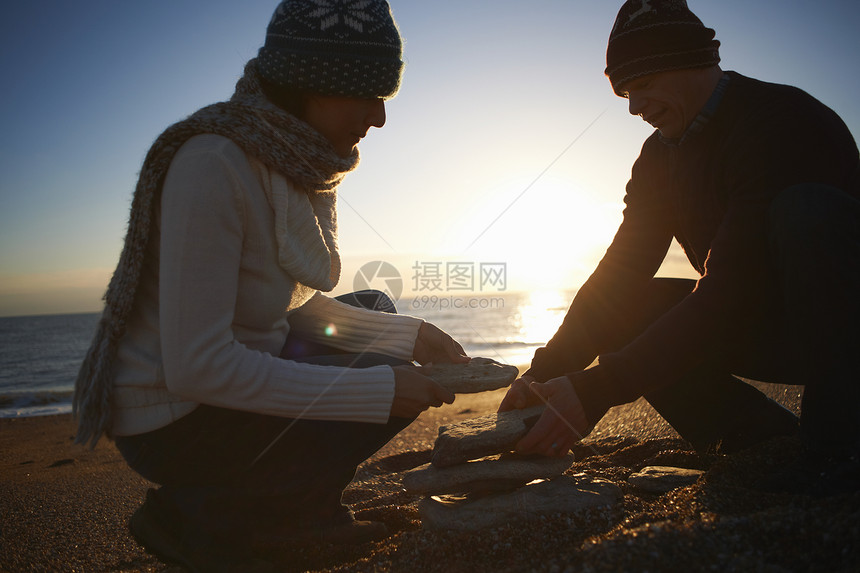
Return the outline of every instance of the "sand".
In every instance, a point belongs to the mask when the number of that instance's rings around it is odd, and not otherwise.
[[[574,515],[556,515],[471,534],[432,533],[421,530],[415,497],[405,493],[401,484],[402,472],[428,461],[438,425],[494,412],[504,391],[458,397],[454,404],[423,413],[413,424],[363,465],[344,497],[360,518],[383,520],[394,533],[385,541],[348,548],[303,546],[283,556],[278,565],[283,571],[546,571],[551,572],[578,571],[860,571],[860,493],[819,499],[806,496],[764,493],[750,485],[796,453],[797,443],[783,438],[734,456],[699,456],[642,401],[611,411],[585,442],[576,448],[577,461],[568,473],[583,472],[615,481],[626,494],[618,506]],[[0,419],[0,571],[180,571],[146,553],[127,533],[127,520],[151,485],[128,469],[111,443],[103,440],[93,452],[71,443],[75,427],[70,416]],[[626,484],[626,477],[647,465],[671,465],[707,470],[700,482],[662,495],[643,493]],[[797,387],[771,387],[771,394],[796,411],[800,400]]]

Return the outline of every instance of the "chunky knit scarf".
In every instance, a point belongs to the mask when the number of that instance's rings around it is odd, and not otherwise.
[[[340,158],[326,139],[309,125],[268,102],[261,91],[255,60],[250,60],[229,101],[208,106],[164,131],[157,139],[146,156],[133,197],[127,233],[122,254],[104,297],[105,307],[94,339],[77,376],[73,405],[78,421],[77,443],[89,443],[93,448],[103,434],[110,435],[112,422],[111,408],[115,357],[133,307],[153,222],[154,213],[169,166],[179,148],[193,136],[206,133],[225,136],[271,169],[288,177],[294,185],[306,193],[296,192],[296,197],[270,197],[275,214],[276,232],[278,236],[280,265],[302,284],[320,290],[331,290],[339,279],[340,263],[336,243],[335,190],[346,174],[358,165],[358,151],[347,158]],[[286,212],[298,205],[307,213],[308,225],[298,232],[293,224],[289,232],[299,234],[309,232],[316,235],[311,242],[316,252],[304,257],[293,257],[297,245],[287,231],[288,219],[293,220],[295,214]]]

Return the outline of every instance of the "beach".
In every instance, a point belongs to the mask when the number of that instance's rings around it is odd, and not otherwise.
[[[416,507],[418,498],[402,490],[402,472],[428,461],[439,425],[495,412],[504,391],[459,396],[453,404],[428,411],[360,467],[344,498],[360,519],[383,520],[393,533],[387,540],[352,547],[302,546],[282,555],[277,564],[282,571],[703,571],[860,571],[860,494],[822,498],[762,492],[751,486],[769,470],[791,458],[799,445],[791,439],[778,439],[732,456],[698,455],[642,400],[612,410],[574,452],[577,460],[567,474],[584,473],[616,482],[625,497],[614,506],[567,515],[558,514],[473,533],[423,531]],[[103,439],[94,450],[73,444],[74,422],[69,414],[0,420],[0,572],[34,571],[182,571],[148,554],[128,534],[127,521],[152,485],[129,470],[111,442]],[[626,483],[627,476],[646,465],[666,465],[706,470],[697,483],[662,494],[644,493]],[[767,386],[770,394],[796,410],[799,404],[798,387]]]

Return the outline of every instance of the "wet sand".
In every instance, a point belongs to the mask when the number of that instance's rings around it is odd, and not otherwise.
[[[402,472],[428,461],[439,424],[494,412],[503,395],[503,391],[459,397],[454,404],[427,412],[363,465],[344,496],[359,518],[385,521],[393,535],[385,541],[347,548],[305,546],[282,556],[278,564],[283,571],[681,571],[860,571],[860,493],[819,499],[806,496],[764,493],[750,485],[796,453],[797,442],[779,439],[734,456],[701,456],[692,451],[644,401],[613,409],[576,451],[577,461],[568,473],[583,472],[615,481],[626,495],[617,506],[571,515],[556,515],[469,534],[423,531],[416,507],[417,497],[406,494],[401,485]],[[73,445],[74,423],[70,416],[0,419],[0,571],[180,571],[146,553],[127,533],[127,521],[151,485],[128,469],[111,443],[103,440],[94,451]],[[707,470],[697,484],[659,495],[640,492],[625,482],[628,475],[647,465],[672,465]],[[771,395],[797,412],[801,392],[795,387],[767,387]]]

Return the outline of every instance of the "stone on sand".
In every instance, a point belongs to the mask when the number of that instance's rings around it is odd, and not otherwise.
[[[502,364],[488,358],[474,357],[470,362],[462,364],[444,363],[434,364],[428,376],[450,391],[456,394],[475,393],[495,390],[509,386],[518,377],[518,367]]]
[[[546,406],[541,405],[526,409],[507,411],[471,419],[440,427],[430,462],[437,467],[446,467],[485,457],[510,451],[537,421]]]
[[[503,456],[499,458],[472,461],[450,467],[440,468],[427,464],[406,472],[403,478],[403,485],[409,493],[423,495],[494,492],[511,490],[535,480],[553,478],[561,475],[574,462],[574,455],[570,454],[557,458],[538,456]]]
[[[560,513],[571,513],[593,507],[613,504],[622,498],[622,492],[616,485],[608,481],[579,474],[575,476],[564,476],[527,485],[510,492],[489,495],[475,499],[467,497],[456,497],[424,498],[418,505],[424,529],[435,530],[474,531],[510,523],[518,523],[525,519]]]
[[[655,493],[664,493],[676,488],[694,484],[704,472],[700,470],[663,466],[649,466],[629,476],[628,483],[642,490]]]

